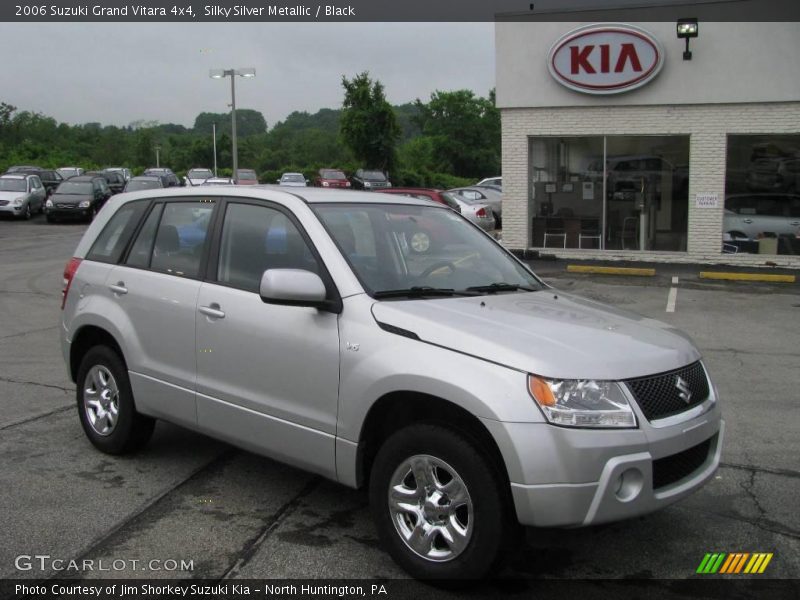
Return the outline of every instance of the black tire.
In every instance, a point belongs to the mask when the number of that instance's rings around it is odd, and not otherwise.
[[[76,397],[81,424],[87,437],[95,447],[105,453],[117,455],[135,451],[147,443],[153,433],[155,419],[139,414],[136,410],[127,370],[122,360],[116,351],[107,346],[92,347],[82,359],[78,372]],[[90,379],[90,372],[96,368],[111,374],[117,390],[116,399],[117,415],[115,425],[107,434],[99,433],[91,422],[88,410],[84,402],[84,396],[88,389],[95,387]]]
[[[26,206],[25,210],[20,217],[24,220],[30,220],[32,216],[32,210],[31,212],[30,201]]]
[[[402,429],[388,438],[378,451],[370,473],[369,497],[375,524],[382,543],[396,562],[415,578],[433,580],[449,580],[480,579],[500,568],[510,550],[517,545],[519,527],[514,518],[506,483],[484,449],[470,438],[445,427],[432,424],[417,424]],[[452,556],[439,561],[424,557],[410,548],[396,525],[390,509],[389,492],[398,481],[398,473],[402,474],[409,459],[415,457],[430,457],[452,468],[465,486],[472,505],[471,534],[463,548]],[[434,534],[431,546],[436,552],[438,544],[445,548],[444,552],[452,551],[452,547],[441,534]],[[440,515],[439,527],[446,525],[452,517]],[[402,482],[411,481],[412,486],[417,487],[416,478],[411,475]],[[440,489],[442,478],[432,488]],[[450,499],[445,497],[444,503],[450,504]],[[411,523],[400,517],[400,522]],[[419,517],[413,517],[419,523]]]
[[[498,230],[502,229],[502,220],[500,214],[494,211],[493,215],[495,219],[495,229],[499,229]]]

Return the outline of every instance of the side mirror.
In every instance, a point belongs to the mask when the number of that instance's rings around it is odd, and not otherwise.
[[[268,269],[262,275],[259,292],[261,299],[266,303],[321,308],[328,308],[329,304],[326,298],[327,292],[322,279],[316,274],[306,270],[298,269]]]

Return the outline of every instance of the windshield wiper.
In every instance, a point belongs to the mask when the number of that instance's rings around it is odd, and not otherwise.
[[[476,286],[471,286],[466,288],[467,291],[482,292],[493,293],[509,291],[524,291],[531,292],[538,291],[537,289],[517,284],[511,284],[503,282],[496,282],[491,284]]]
[[[390,290],[382,290],[373,293],[373,297],[377,299],[399,297],[422,297],[445,296],[473,296],[477,295],[477,291],[467,290],[457,291],[451,288],[436,288],[429,286],[413,286],[409,288]]]

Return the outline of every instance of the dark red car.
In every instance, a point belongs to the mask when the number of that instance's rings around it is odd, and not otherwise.
[[[316,177],[315,177],[313,185],[316,187],[343,188],[347,188],[351,187],[351,183],[347,178],[344,172],[338,169],[320,169]]]

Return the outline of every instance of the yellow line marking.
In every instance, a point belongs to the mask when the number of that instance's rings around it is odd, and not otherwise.
[[[566,271],[576,273],[587,273],[600,274],[617,275],[640,276],[654,276],[657,271],[653,268],[635,268],[613,267],[598,266],[578,265],[567,265]]]
[[[743,281],[775,282],[788,283],[793,283],[797,280],[795,275],[764,274],[760,273],[745,273],[723,272],[699,272],[699,278],[720,280]]]
[[[748,574],[752,572],[755,567],[757,569],[758,565],[763,559],[764,554],[756,553],[752,555],[752,556],[744,571],[744,573]]]
[[[764,573],[765,570],[767,566],[771,560],[773,556],[773,553],[768,553],[764,561],[760,566],[758,573]]]

